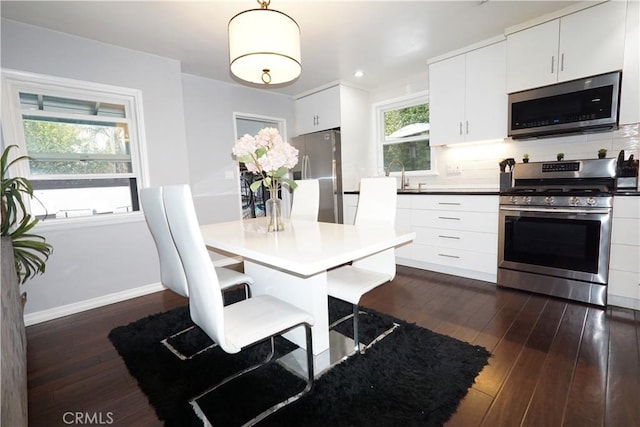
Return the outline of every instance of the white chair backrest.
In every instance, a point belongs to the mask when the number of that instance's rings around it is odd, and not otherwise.
[[[355,221],[355,225],[369,225],[394,227],[395,223],[397,196],[397,180],[393,177],[379,177],[375,178],[363,178],[360,182],[360,189]]]
[[[185,275],[180,258],[170,233],[165,212],[162,195],[163,191],[162,187],[141,188],[140,194],[140,198],[146,221],[156,245],[159,258],[161,281],[163,285],[182,296],[188,297],[188,289]]]
[[[293,201],[291,209],[290,219],[313,221],[317,221],[319,209],[319,201],[320,197],[319,192],[319,181],[315,179],[314,179],[296,181],[297,187],[293,192]]]
[[[179,254],[186,275],[189,292],[189,307],[192,320],[226,352],[235,353],[240,350],[228,345],[224,331],[223,301],[222,293],[215,270],[208,253],[202,236],[196,214],[189,185],[164,186],[163,193],[164,205],[170,231]]]
[[[381,226],[393,228],[395,224],[397,197],[397,180],[393,177],[380,177],[376,178],[362,178],[360,184],[360,190],[355,221],[355,225]],[[395,255],[395,249],[391,248],[364,258],[354,261],[352,265],[359,268],[383,273],[389,276],[391,280],[395,277],[396,272]]]

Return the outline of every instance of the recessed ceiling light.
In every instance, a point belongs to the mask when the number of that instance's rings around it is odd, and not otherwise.
[[[363,77],[364,73],[362,72],[364,71],[358,70],[354,73],[354,75],[356,78],[360,78]]]

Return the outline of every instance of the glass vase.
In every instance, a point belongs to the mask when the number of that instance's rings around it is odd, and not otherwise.
[[[280,231],[284,230],[284,223],[282,215],[282,200],[276,197],[272,197],[266,200],[266,213],[269,219],[268,230],[269,232],[273,232]]]

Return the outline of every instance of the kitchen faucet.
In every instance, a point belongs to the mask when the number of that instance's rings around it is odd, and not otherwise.
[[[385,170],[385,176],[389,176],[391,167],[394,163],[398,163],[401,167],[401,190],[405,189],[407,185],[405,181],[405,167],[403,163],[398,159],[396,158],[391,161],[384,170]]]

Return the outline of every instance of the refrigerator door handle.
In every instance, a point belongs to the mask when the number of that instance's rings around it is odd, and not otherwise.
[[[303,171],[302,175],[304,180],[309,179],[309,172],[310,164],[310,160],[308,155],[305,155],[303,159]]]

